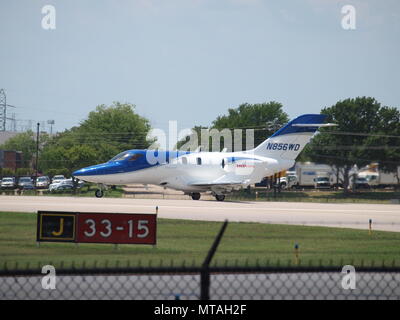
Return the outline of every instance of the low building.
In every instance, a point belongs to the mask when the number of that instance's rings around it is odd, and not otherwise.
[[[13,170],[15,170],[22,167],[23,154],[21,151],[5,150],[0,150],[0,168],[7,168]]]

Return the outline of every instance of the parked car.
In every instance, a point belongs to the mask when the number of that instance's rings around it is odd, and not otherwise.
[[[47,189],[50,184],[50,178],[47,176],[41,176],[36,179],[36,188],[41,189]]]
[[[78,189],[82,188],[85,184],[85,182],[81,180],[77,179],[76,178],[77,182],[77,186],[76,184],[77,189]],[[71,177],[70,179],[66,179],[65,181],[70,181],[73,185],[73,181]]]
[[[52,183],[57,183],[61,181],[66,180],[65,176],[63,175],[55,175],[52,180]]]
[[[35,187],[33,181],[31,177],[20,177],[18,181],[18,189],[22,190],[23,189],[35,189]]]
[[[17,185],[16,186],[16,181],[14,177],[6,177],[1,180],[1,189],[15,189]]]
[[[81,180],[78,180],[77,185],[78,190],[80,188],[82,188],[85,184],[85,182]]]
[[[73,189],[73,184],[72,180],[66,179],[53,183],[49,185],[49,190],[50,192],[57,191],[65,190],[69,190]]]

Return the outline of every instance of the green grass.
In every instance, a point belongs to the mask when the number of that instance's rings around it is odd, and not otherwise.
[[[296,191],[282,191],[279,193],[274,194],[273,190],[261,189],[254,189],[249,192],[246,190],[235,192],[227,196],[227,199],[234,200],[261,201],[305,202],[317,202],[324,203],[328,202],[337,203],[367,203],[386,204],[390,204],[392,199],[400,199],[400,192],[396,191],[360,191],[345,193],[342,191],[318,191],[314,190]]]
[[[77,246],[72,243],[42,243],[38,248],[36,242],[36,214],[28,213],[14,213],[0,212],[0,269],[5,267],[22,269],[50,263],[58,267],[83,266],[115,266],[140,265],[145,266],[172,265],[176,266],[187,265],[201,265],[216,235],[221,227],[221,223],[183,220],[158,219],[158,243],[156,247],[135,245],[121,245],[117,251],[112,244],[81,244]],[[256,265],[276,264],[285,265],[294,262],[294,246],[297,242],[300,247],[300,259],[302,265],[308,265],[310,260],[314,264],[331,265],[342,265],[346,264],[361,265],[379,265],[383,262],[400,266],[400,233],[374,231],[370,236],[367,230],[360,230],[333,228],[251,223],[229,223],[226,231],[213,261],[216,265]]]

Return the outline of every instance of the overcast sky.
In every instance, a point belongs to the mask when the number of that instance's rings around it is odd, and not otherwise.
[[[43,121],[55,119],[57,131],[72,127],[81,121],[99,104],[110,104],[114,101],[130,102],[136,105],[138,113],[149,118],[153,127],[166,128],[168,120],[177,120],[180,128],[191,127],[196,124],[207,125],[219,115],[226,113],[227,109],[245,102],[256,103],[273,100],[281,102],[291,118],[304,113],[318,113],[322,107],[329,106],[342,99],[364,95],[376,97],[384,105],[400,107],[400,0],[276,0],[271,1],[257,0],[89,0],[82,1],[0,0],[0,88],[6,89],[8,102],[18,107],[15,111],[19,125],[25,124],[24,120]],[[42,29],[42,8],[46,5],[53,5],[56,10],[56,30]],[[356,30],[342,29],[343,5],[352,5],[356,10]]]

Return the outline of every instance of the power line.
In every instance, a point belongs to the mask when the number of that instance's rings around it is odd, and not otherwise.
[[[20,109],[32,109],[40,111],[43,111],[49,113],[49,112],[52,113],[59,115],[60,114],[65,116],[69,116],[75,118],[79,118],[83,116],[75,113],[70,113],[62,111],[51,109],[40,108],[34,107],[14,106],[17,108]]]
[[[325,131],[322,133],[327,134],[340,135],[344,135],[363,136],[372,136],[379,137],[396,138],[400,138],[400,136],[396,135],[389,135],[379,134],[361,133],[350,132],[340,131]]]
[[[346,159],[342,156],[332,156],[317,154],[314,155],[320,157],[325,158],[340,159],[344,160]],[[367,159],[361,158],[355,157],[357,158],[351,158],[354,159],[371,162],[378,161],[377,159]],[[385,161],[379,160],[380,163],[387,163],[394,164],[398,164],[400,163],[400,159],[399,161]],[[348,160],[350,160],[349,157]],[[353,161],[352,159],[351,161]]]
[[[363,146],[364,145],[356,146],[342,145],[341,147],[340,145],[334,146],[330,146],[326,145],[328,146],[313,146],[313,149],[318,150],[366,150],[377,150],[396,149],[400,149],[400,146],[374,146],[367,146],[369,145]]]

